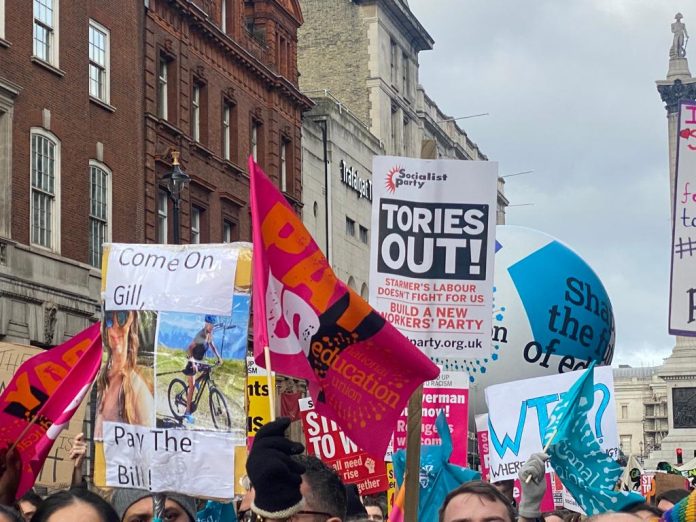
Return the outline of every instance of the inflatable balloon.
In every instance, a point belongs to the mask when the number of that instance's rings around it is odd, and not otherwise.
[[[594,359],[601,365],[610,364],[613,356],[615,332],[613,311],[609,298],[600,280],[590,267],[571,249],[552,237],[538,231],[521,227],[500,225],[496,230],[496,240],[492,350],[491,356],[473,360],[437,358],[432,359],[446,370],[468,370],[470,377],[470,416],[487,412],[483,390],[490,385],[517,380],[583,369]]]

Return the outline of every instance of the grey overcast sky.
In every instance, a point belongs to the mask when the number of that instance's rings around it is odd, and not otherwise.
[[[410,8],[436,41],[433,50],[420,53],[420,82],[445,113],[453,117],[489,112],[490,116],[461,120],[460,125],[491,160],[499,161],[501,176],[529,170],[535,173],[507,178],[506,194],[512,205],[533,204],[508,208],[506,223],[530,227],[547,233],[566,243],[588,262],[602,280],[612,301],[616,320],[617,340],[614,364],[625,363],[635,366],[658,364],[670,354],[675,339],[667,334],[670,250],[669,187],[666,114],[654,83],[665,78],[672,35],[669,28],[676,12],[682,11],[687,29],[696,35],[696,3],[659,0],[409,0]],[[696,70],[696,40],[687,49],[692,73]]]

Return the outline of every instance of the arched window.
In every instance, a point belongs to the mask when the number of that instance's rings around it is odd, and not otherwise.
[[[111,173],[104,165],[92,160],[89,165],[90,187],[89,250],[88,255],[89,263],[97,268],[101,267],[102,244],[110,240],[111,191]]]
[[[60,241],[60,141],[51,133],[39,128],[32,128],[31,133],[31,199],[30,203],[31,221],[31,243],[59,252]]]

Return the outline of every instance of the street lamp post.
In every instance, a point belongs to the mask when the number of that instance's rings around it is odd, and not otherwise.
[[[185,173],[181,168],[179,162],[179,151],[174,151],[171,153],[172,159],[172,171],[164,175],[162,179],[166,182],[168,193],[174,205],[173,223],[174,229],[174,244],[180,244],[180,226],[179,222],[180,216],[180,205],[182,192],[190,182],[190,176]]]

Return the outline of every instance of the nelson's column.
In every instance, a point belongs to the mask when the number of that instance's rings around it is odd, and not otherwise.
[[[645,463],[646,469],[655,469],[656,464],[661,461],[676,463],[676,448],[682,448],[684,463],[694,458],[696,450],[696,337],[687,337],[677,336],[675,345],[672,352],[657,373],[664,380],[667,388],[669,433],[662,441],[661,449],[650,454],[650,458]],[[673,211],[674,200],[679,101],[684,100],[696,100],[696,79],[691,77],[686,56],[688,34],[681,13],[677,13],[671,27],[673,35],[673,42],[670,49],[668,73],[665,80],[657,80],[657,88],[667,111],[670,184],[670,202]]]

